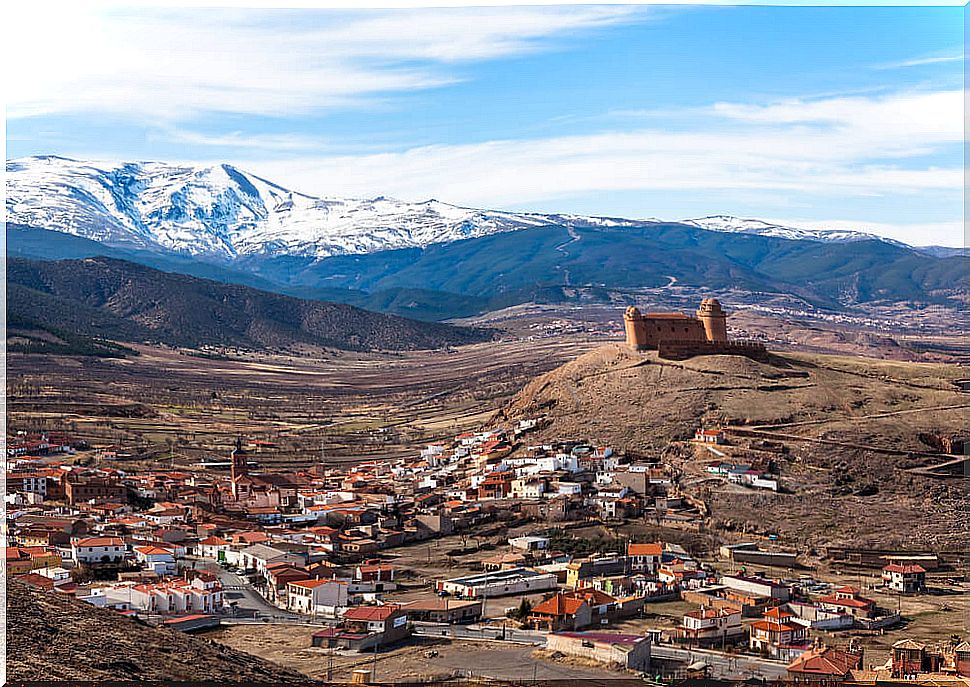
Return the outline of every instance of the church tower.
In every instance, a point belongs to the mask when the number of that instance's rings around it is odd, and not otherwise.
[[[240,478],[248,474],[248,454],[242,445],[242,441],[241,437],[237,437],[236,443],[235,447],[231,453],[231,481],[233,497],[238,499],[238,494],[237,483]]]
[[[706,335],[707,341],[718,343],[727,343],[726,319],[727,315],[722,308],[718,300],[713,298],[706,298],[702,302],[697,312],[697,318],[703,323]]]

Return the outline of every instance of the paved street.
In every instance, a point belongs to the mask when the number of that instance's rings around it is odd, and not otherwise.
[[[196,568],[205,570],[214,574],[218,577],[225,590],[224,595],[227,606],[235,607],[235,618],[270,618],[272,622],[307,622],[307,618],[283,610],[269,603],[257,592],[243,575],[239,575],[224,569],[218,563],[198,559],[194,560]]]

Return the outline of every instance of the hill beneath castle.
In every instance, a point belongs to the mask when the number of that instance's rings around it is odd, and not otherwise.
[[[964,436],[970,409],[970,395],[960,392],[952,381],[964,375],[959,367],[794,353],[774,354],[764,363],[737,356],[699,356],[686,361],[660,360],[654,352],[637,353],[618,343],[599,348],[530,382],[501,413],[508,418],[547,417],[540,437],[588,439],[673,464],[685,491],[704,497],[710,503],[714,525],[751,532],[779,533],[812,545],[852,544],[963,547],[970,545],[970,519],[954,505],[970,502],[970,479],[928,477],[916,471],[948,460],[931,445],[939,438]],[[753,491],[710,480],[703,467],[719,457],[687,442],[698,427],[728,426],[731,446],[725,450],[729,458],[743,463],[765,456],[752,448],[751,430],[785,444],[789,452],[777,460],[784,485],[792,493]]]
[[[12,581],[7,586],[6,632],[7,642],[7,678],[11,681],[60,681],[64,680],[105,681],[173,681],[284,684],[297,685],[314,684],[307,676],[213,642],[174,631],[149,627],[127,617],[52,593],[33,590],[21,583]]]

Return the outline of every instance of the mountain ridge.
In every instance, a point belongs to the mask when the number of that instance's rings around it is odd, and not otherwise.
[[[247,256],[294,256],[320,258],[431,245],[550,225],[573,227],[640,227],[676,223],[711,231],[758,235],[823,242],[889,240],[862,231],[806,230],[755,220],[719,215],[673,222],[563,213],[514,212],[468,208],[431,199],[412,203],[383,196],[360,198],[310,195],[295,191],[225,163],[211,166],[181,165],[153,161],[111,163],[76,160],[57,156],[39,156],[7,160],[7,213],[10,222],[71,233],[112,245],[125,245],[227,261]]]

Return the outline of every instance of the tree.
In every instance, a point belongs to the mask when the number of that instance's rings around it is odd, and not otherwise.
[[[517,609],[509,611],[508,616],[518,620],[523,620],[528,617],[532,609],[532,604],[528,599],[523,597]]]

